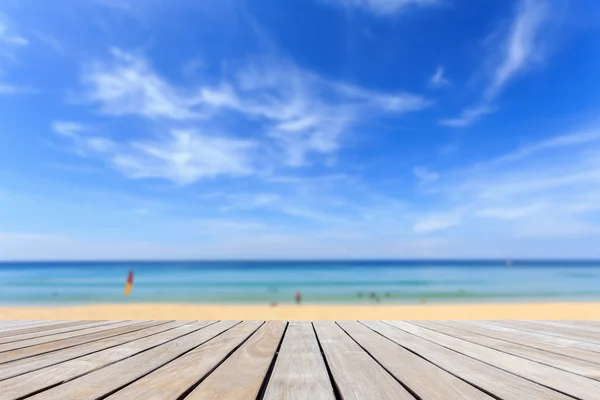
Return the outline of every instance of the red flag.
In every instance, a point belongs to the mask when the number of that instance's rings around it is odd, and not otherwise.
[[[132,289],[133,283],[133,270],[130,270],[128,276],[125,288],[125,294],[126,296],[129,295]]]

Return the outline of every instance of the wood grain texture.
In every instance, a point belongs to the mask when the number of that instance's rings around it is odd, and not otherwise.
[[[209,321],[202,321],[186,324],[164,332],[81,357],[73,360],[37,370],[0,382],[0,393],[5,393],[6,399],[14,399],[46,389],[62,382],[66,382],[88,373],[98,370],[111,364],[126,359],[142,352],[201,329],[215,322]]]
[[[600,400],[600,382],[542,364],[515,356],[441,333],[406,322],[400,321],[385,321],[405,331],[432,341],[468,356],[498,367],[512,373],[554,389],[581,399]]]
[[[269,321],[264,324],[240,347],[185,398],[189,400],[206,399],[217,400],[229,400],[256,399],[272,361],[285,329],[286,321]]]
[[[562,400],[572,400],[572,398],[510,373],[503,370],[466,356],[427,340],[411,334],[390,325],[377,321],[360,321],[365,325],[400,345],[412,351],[432,363],[475,386],[483,389],[501,399]]]
[[[0,328],[0,338],[4,338],[43,331],[60,328],[67,326],[77,325],[82,322],[89,322],[87,321],[29,321],[26,323],[12,325],[4,328]],[[105,321],[108,323],[115,323],[120,321]]]
[[[454,337],[494,349],[500,351],[567,371],[594,379],[600,379],[600,365],[558,354],[497,339],[466,331],[452,327],[438,324],[428,321],[412,321],[413,324],[423,327]],[[600,356],[598,360],[600,363]]]
[[[564,329],[569,329],[569,331],[580,331],[591,332],[597,335],[600,340],[600,334],[597,326],[591,325],[586,324],[585,322],[581,323],[561,321],[557,320],[529,320],[530,323],[540,325],[541,330],[545,329],[549,326],[558,327]]]
[[[58,334],[77,331],[98,326],[109,325],[116,322],[110,321],[74,321],[74,322],[58,326],[41,327],[44,329],[24,330],[24,332],[18,334],[0,338],[0,344],[23,341],[40,337]]]
[[[490,321],[488,322],[495,325],[512,327],[517,329],[541,333],[546,335],[555,336],[588,342],[598,344],[600,344],[600,330],[597,332],[576,330],[569,327],[563,327],[548,325],[544,326],[528,321],[520,321],[512,320],[510,321]]]
[[[492,397],[461,380],[435,365],[418,356],[361,324],[355,321],[342,321],[337,323],[360,345],[388,371],[423,400],[456,400],[471,399],[492,400]]]
[[[70,381],[28,398],[32,400],[90,400],[105,396],[140,378],[209,340],[219,334],[237,324],[240,321],[222,321],[153,348]]]
[[[82,344],[52,352],[26,358],[0,365],[0,380],[6,379],[39,369],[80,357],[112,347],[116,346],[175,328],[193,322],[191,321],[173,321],[173,322],[152,326],[128,333],[99,340],[94,342]]]
[[[244,321],[209,341],[131,384],[107,398],[111,400],[121,399],[126,400],[154,400],[177,399],[214,369],[236,348],[262,325],[264,321]]]
[[[52,342],[84,335],[108,330],[113,328],[137,324],[140,321],[120,321],[115,323],[103,324],[76,331],[69,331],[62,333],[46,335],[25,340],[7,343],[0,345],[0,353],[37,345]]]
[[[292,321],[288,326],[273,370],[263,400],[301,400],[309,398],[316,400],[335,400],[335,395],[317,340],[313,327],[310,322]]]
[[[576,346],[581,342],[568,339],[559,338],[523,331],[519,331],[509,328],[500,327],[492,325],[481,324],[476,321],[433,321],[437,324],[455,328],[501,340],[534,348],[598,364],[600,361],[600,353]],[[600,344],[596,349],[600,352]]]
[[[114,336],[142,329],[147,327],[165,323],[165,321],[151,321],[141,322],[129,321],[110,325],[111,329],[105,326],[98,327],[87,330],[89,333],[85,335],[77,335],[58,340],[16,349],[0,353],[0,364],[54,351],[90,342],[108,337]]]
[[[347,400],[370,399],[374,400],[391,399],[399,399],[414,400],[414,397],[369,355],[361,348],[337,325],[331,321],[318,321],[313,324],[330,370],[336,385],[343,399]]]

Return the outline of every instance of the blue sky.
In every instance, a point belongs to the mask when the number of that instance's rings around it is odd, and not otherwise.
[[[0,11],[0,259],[243,258],[600,257],[600,3],[594,0],[223,0],[218,2],[205,0],[3,0]]]

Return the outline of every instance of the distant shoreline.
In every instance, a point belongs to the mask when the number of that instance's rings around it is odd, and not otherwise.
[[[218,320],[240,320],[244,319],[275,320],[384,319],[430,320],[467,319],[489,320],[498,319],[519,319],[584,320],[600,320],[600,302],[562,303],[549,303],[485,304],[391,305],[279,305],[274,307],[267,305],[202,305],[154,303],[150,304],[120,304],[59,307],[0,307],[0,319],[9,320],[21,319],[26,320],[51,319],[56,320],[83,319],[100,320],[110,319],[139,320],[153,319],[164,320],[195,320],[199,319]]]

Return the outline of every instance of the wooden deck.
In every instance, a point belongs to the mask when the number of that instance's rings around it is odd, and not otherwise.
[[[536,321],[293,321],[37,321],[0,321],[0,399],[45,399],[49,400],[116,399],[164,400],[227,399],[362,399],[445,399],[600,399],[600,322]]]

